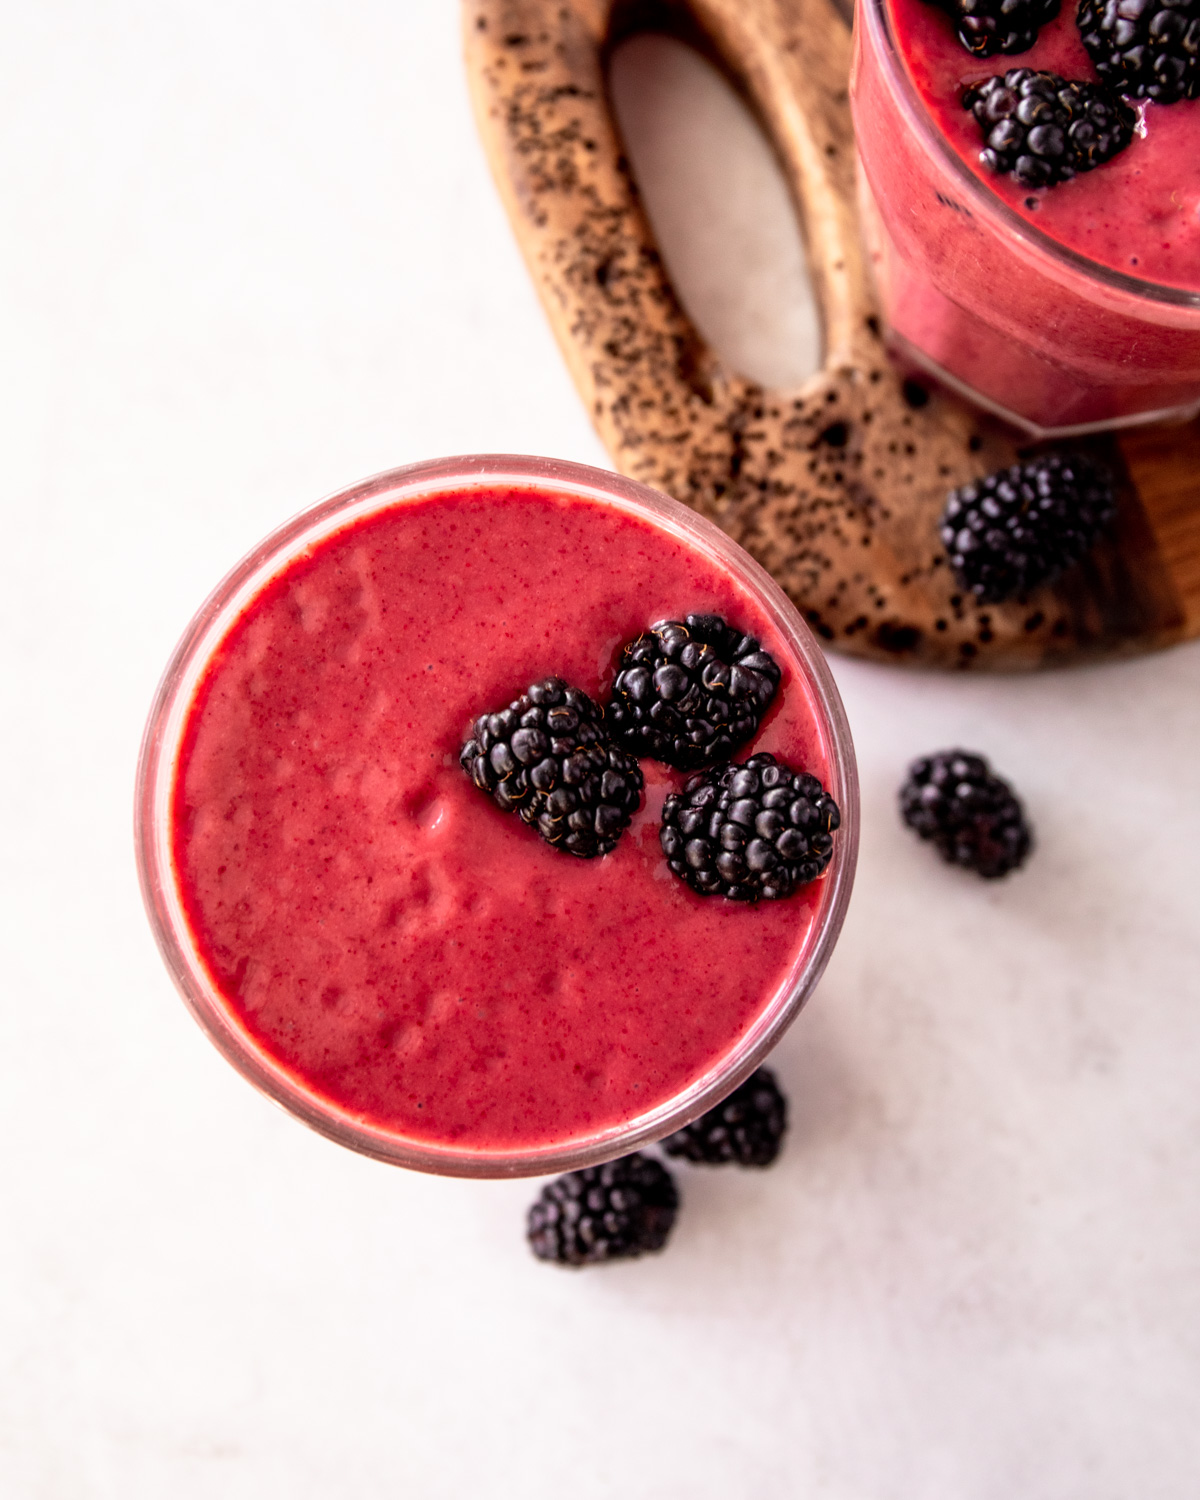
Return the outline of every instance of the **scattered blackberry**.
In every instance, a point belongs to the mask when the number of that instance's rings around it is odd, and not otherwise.
[[[746,636],[715,615],[690,614],[684,621],[662,620],[623,648],[605,721],[614,739],[633,754],[649,756],[684,770],[726,759],[755,733],[782,677],[778,665],[753,637]]]
[[[1076,16],[1081,39],[1102,80],[1115,92],[1167,104],[1200,96],[1200,0],[1081,0]]]
[[[1116,503],[1110,478],[1079,456],[1052,454],[995,473],[951,491],[941,520],[940,533],[957,580],[982,603],[998,603],[1053,579],[1085,555],[1116,513]]]
[[[615,1161],[567,1173],[546,1185],[528,1211],[527,1237],[536,1257],[575,1267],[637,1256],[663,1248],[675,1221],[679,1198],[672,1176],[659,1161],[636,1152]]]
[[[961,865],[988,879],[1001,877],[1023,864],[1033,844],[1020,802],[1005,781],[993,774],[984,757],[955,748],[913,761],[900,792],[900,804],[903,821],[924,840],[932,841],[947,862]]]
[[[964,108],[970,110],[984,134],[985,146],[979,159],[998,174],[1009,174],[1025,187],[1040,188],[1064,182],[1109,160],[1130,143],[1136,118],[1132,109],[1101,86],[1090,83],[1066,80],[1052,73],[1016,68],[966,89],[961,100]]]
[[[765,1167],[773,1162],[778,1155],[787,1126],[787,1104],[772,1072],[766,1068],[759,1068],[738,1088],[723,1101],[691,1124],[665,1138],[661,1144],[667,1155],[703,1164],[722,1164],[733,1162],[743,1166]]]
[[[758,753],[743,764],[718,767],[690,777],[681,792],[666,797],[659,839],[671,870],[701,895],[719,894],[734,900],[782,899],[819,875],[828,865],[840,816],[835,802],[812,775],[793,772],[768,753]]]
[[[967,50],[978,57],[1025,52],[1035,44],[1040,28],[1058,15],[1061,0],[926,0],[942,10],[956,23],[958,39]]]
[[[550,844],[582,858],[610,853],[638,806],[644,779],[635,759],[612,744],[604,731],[602,709],[585,694],[553,676],[531,685],[526,694],[501,711],[479,717],[459,755],[463,769],[504,811],[515,811]]]

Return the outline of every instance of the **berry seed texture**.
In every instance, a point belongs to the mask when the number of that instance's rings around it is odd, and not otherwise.
[[[1055,579],[1086,555],[1116,515],[1116,501],[1110,478],[1083,457],[1056,453],[1004,469],[951,491],[941,520],[940,534],[956,579],[982,603],[998,603]]]
[[[973,115],[985,138],[980,160],[996,174],[1008,174],[1024,186],[1037,189],[1063,183],[1110,160],[1131,142],[1136,118],[1131,108],[1096,84],[1064,79],[1053,73],[1017,68],[966,89],[961,104]]]
[[[1200,96],[1200,0],[1081,0],[1076,17],[1081,40],[1105,85],[1124,95],[1169,104]]]
[[[959,748],[939,752],[913,761],[899,795],[902,820],[923,839],[932,843],[946,862],[971,870],[987,880],[1003,877],[1023,864],[1032,848],[1032,836],[1021,804],[1008,783],[994,773],[985,757]]]
[[[764,1167],[771,1164],[778,1156],[787,1127],[787,1102],[770,1068],[760,1067],[719,1104],[688,1125],[662,1140],[662,1148],[668,1156],[706,1165],[735,1164],[748,1167]]]
[[[794,771],[765,752],[751,756],[745,763],[717,767],[690,777],[681,791],[667,796],[659,839],[671,870],[700,895],[722,895],[734,901],[781,900],[823,873],[832,856],[833,834],[841,822],[837,805],[814,776]]]
[[[553,676],[531,685],[527,693],[504,709],[478,717],[460,753],[460,763],[470,779],[504,811],[514,811],[550,845],[585,859],[611,852],[639,805],[644,778],[634,758],[613,745],[605,734],[601,710],[587,695]]]
[[[623,648],[604,721],[616,742],[629,752],[659,760],[680,769],[691,770],[729,758],[736,748],[754,736],[779,684],[782,672],[772,656],[752,637],[746,636],[717,615],[690,614],[683,620],[661,620]]]
[[[956,26],[956,33],[962,46],[973,55],[983,58],[998,54],[1014,54],[1026,51],[1036,43],[1039,30],[1059,14],[1060,0],[926,0],[948,15]]]
[[[544,1187],[528,1212],[527,1237],[534,1254],[540,1259],[575,1268],[639,1256],[663,1249],[673,1227],[680,1199],[671,1173],[657,1159],[635,1152],[618,1160],[560,1175]]]

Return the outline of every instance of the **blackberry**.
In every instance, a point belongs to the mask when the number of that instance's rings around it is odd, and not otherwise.
[[[1103,82],[1116,92],[1168,104],[1200,96],[1200,0],[1081,0],[1076,17],[1081,39]]]
[[[657,1160],[636,1152],[612,1162],[567,1173],[546,1185],[528,1211],[527,1237],[536,1257],[574,1267],[633,1257],[662,1249],[673,1227],[680,1199],[670,1172]]]
[[[733,1162],[743,1166],[765,1167],[773,1162],[778,1155],[787,1126],[787,1103],[771,1070],[760,1067],[721,1103],[687,1126],[664,1139],[661,1147],[670,1156],[704,1164],[722,1164]]]
[[[1035,44],[1040,28],[1058,15],[1061,0],[926,0],[938,7],[956,23],[958,40],[966,50],[978,57],[1025,52]]]
[[[836,804],[814,776],[794,772],[766,752],[751,756],[744,764],[717,767],[690,777],[681,792],[666,797],[659,839],[670,868],[700,895],[719,894],[734,900],[782,899],[816,877],[827,867],[840,817]]]
[[[986,138],[979,159],[997,174],[1009,174],[1025,187],[1041,188],[1064,182],[1109,160],[1129,144],[1136,120],[1133,110],[1102,86],[1019,67],[970,87],[962,95],[962,106],[971,112]]]
[[[957,748],[914,760],[900,792],[901,813],[905,823],[923,839],[932,842],[947,862],[969,868],[988,880],[1001,877],[1023,864],[1032,847],[1032,838],[1021,805],[1008,784],[993,773],[984,757]]]
[[[611,743],[604,730],[602,709],[584,693],[553,676],[531,685],[526,694],[504,709],[478,717],[460,753],[460,764],[471,779],[505,811],[515,811],[550,844],[582,858],[610,853],[638,807],[644,778],[635,760]]]
[[[755,638],[743,634],[716,615],[689,614],[684,621],[663,620],[623,647],[605,720],[614,739],[632,753],[647,756],[686,770],[726,759],[756,731],[781,679],[780,668]]]
[[[957,580],[982,603],[997,603],[1052,580],[1085,555],[1117,512],[1113,487],[1109,476],[1079,456],[1052,454],[995,473],[951,491],[941,520],[940,534]]]

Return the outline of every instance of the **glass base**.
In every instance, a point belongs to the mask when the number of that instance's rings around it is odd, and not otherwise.
[[[1044,426],[1012,410],[970,386],[926,354],[901,333],[890,326],[887,330],[887,342],[894,355],[904,362],[921,370],[960,398],[993,416],[1035,441],[1061,439],[1154,424],[1181,424],[1200,416],[1200,398],[1186,405],[1133,413],[1103,420],[1064,425]]]

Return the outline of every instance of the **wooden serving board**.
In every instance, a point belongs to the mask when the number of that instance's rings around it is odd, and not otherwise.
[[[1016,460],[1021,440],[948,394],[909,382],[887,356],[857,226],[853,137],[848,104],[849,24],[829,0],[463,0],[467,64],[479,127],[508,213],[571,373],[618,470],[665,491],[717,522],[774,573],[828,645],[865,657],[938,667],[1007,669],[1106,657],[1157,648],[1200,634],[1200,424],[1135,429],[1083,443],[1104,457],[1119,479],[1121,509],[1112,534],[1062,580],[1017,602],[981,607],[955,586],[936,531],[949,489]],[[645,30],[673,33],[701,47],[739,87],[774,142],[800,213],[825,339],[824,368],[796,390],[765,389],[726,370],[691,324],[669,282],[622,148],[607,88],[607,58],[621,39]]]

